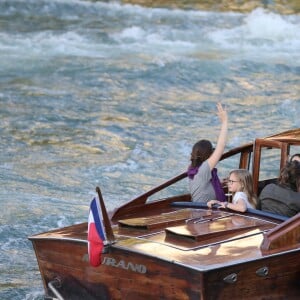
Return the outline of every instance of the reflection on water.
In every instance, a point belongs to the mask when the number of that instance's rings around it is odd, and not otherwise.
[[[192,9],[214,11],[222,11],[245,12],[249,12],[259,7],[278,12],[282,14],[291,14],[300,12],[300,0],[251,0],[253,1],[245,0],[122,0],[123,3],[139,4],[140,5],[152,7],[166,7],[171,8]]]

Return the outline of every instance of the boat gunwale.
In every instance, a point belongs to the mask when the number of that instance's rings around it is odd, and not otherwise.
[[[154,258],[162,261],[171,263],[191,269],[199,272],[206,272],[218,269],[222,269],[228,267],[239,265],[245,263],[245,261],[249,262],[253,262],[271,258],[291,253],[298,252],[300,248],[287,249],[279,252],[273,253],[269,253],[265,254],[260,251],[260,256],[253,256],[253,258],[241,259],[243,258],[224,261],[218,263],[203,265],[205,264],[200,264],[197,266],[191,263],[187,263],[181,262],[175,259],[169,259],[165,257],[158,255],[153,254],[151,251],[146,252],[133,247],[128,247],[121,244],[124,239],[120,239],[120,240],[110,245],[108,249],[109,250],[104,253],[108,255],[115,250],[119,250],[144,256],[150,258]],[[244,239],[251,238],[255,236],[263,235],[265,232],[261,231],[239,238],[231,240],[220,241],[220,243],[212,243],[205,246],[194,249],[188,249],[187,251],[173,247],[167,244],[162,244],[162,246],[171,247],[179,251],[186,252],[191,251],[194,253],[198,250],[202,250],[208,247],[212,246],[216,246],[219,244],[224,244],[233,242]],[[86,240],[73,239],[62,237],[63,238],[53,237],[30,237],[33,243],[38,242],[52,241],[55,242],[63,241],[70,242],[74,242],[83,244],[87,244],[89,242]],[[143,240],[148,243],[161,244],[159,242],[146,239],[139,237],[128,237],[127,240],[132,240],[139,241]]]

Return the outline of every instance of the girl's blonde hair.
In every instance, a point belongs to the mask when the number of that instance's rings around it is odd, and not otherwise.
[[[249,203],[250,202],[256,209],[257,203],[257,198],[253,190],[253,183],[252,174],[246,169],[238,169],[230,171],[229,175],[234,174],[237,176],[241,183],[241,189],[240,191],[245,193],[247,195]]]

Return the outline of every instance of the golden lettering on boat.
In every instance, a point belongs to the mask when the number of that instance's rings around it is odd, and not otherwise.
[[[147,269],[145,265],[138,264],[132,263],[134,262],[128,262],[123,260],[117,261],[113,258],[109,257],[104,257],[102,264],[106,265],[107,266],[111,266],[122,269],[129,270],[139,273],[145,274],[147,271]]]

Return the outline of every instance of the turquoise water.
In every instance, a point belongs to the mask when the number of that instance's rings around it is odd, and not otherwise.
[[[259,9],[246,14],[167,9],[154,9],[131,5],[122,5],[115,1],[95,2],[68,0],[53,1],[25,0],[0,1],[0,206],[0,299],[42,299],[43,287],[32,247],[27,236],[58,227],[86,221],[90,202],[96,186],[100,186],[108,209],[112,209],[160,183],[184,171],[188,164],[191,145],[200,138],[209,138],[215,143],[220,125],[214,111],[218,100],[226,104],[230,117],[228,148],[288,129],[300,127],[300,15],[282,15]],[[175,188],[175,192],[187,191],[187,183],[183,183]],[[229,164],[220,172],[225,174],[230,168]]]

